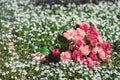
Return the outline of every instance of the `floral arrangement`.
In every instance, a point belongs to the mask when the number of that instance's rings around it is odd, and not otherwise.
[[[52,55],[51,57],[47,56],[47,57],[43,55],[41,51],[39,53],[33,54],[32,55],[34,56],[34,60],[37,62],[39,61],[43,62],[47,60],[48,61],[53,58],[54,58],[55,61],[55,57],[56,58],[62,61],[66,61],[69,62],[73,61],[73,60],[78,62],[82,62],[88,66],[90,68],[92,68],[94,66],[99,66],[101,62],[106,61],[108,60],[111,55],[111,47],[109,42],[104,42],[101,36],[100,37],[100,33],[94,28],[94,26],[87,24],[89,23],[77,21],[75,23],[77,27],[75,28],[77,29],[70,29],[67,31],[63,33],[63,37],[66,39],[68,48],[64,51],[63,51],[59,48],[57,47],[53,49],[50,55]],[[46,50],[47,52],[47,49]]]

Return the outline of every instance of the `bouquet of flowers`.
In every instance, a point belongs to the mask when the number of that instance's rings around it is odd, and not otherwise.
[[[71,61],[83,62],[85,64],[90,68],[94,66],[99,66],[101,62],[105,61],[109,60],[108,59],[111,55],[111,47],[109,42],[104,42],[101,37],[99,32],[93,27],[95,26],[92,26],[85,22],[76,21],[75,23],[77,27],[76,29],[70,29],[63,33],[63,37],[67,40],[68,46],[68,48],[64,51],[63,51],[59,48],[58,47],[53,49],[50,55],[52,55],[51,58],[43,56],[42,57],[42,61],[44,61],[48,59],[49,60],[56,57],[60,59],[58,60],[70,62]],[[37,56],[33,55],[35,56],[35,60],[37,60],[37,61],[41,59],[40,56],[42,55],[38,55],[38,53],[36,54]],[[45,58],[47,59],[44,59]]]

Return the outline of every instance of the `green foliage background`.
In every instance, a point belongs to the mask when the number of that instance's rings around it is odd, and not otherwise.
[[[103,1],[96,5],[92,3],[82,4],[80,5],[70,4],[66,7],[59,5],[53,5],[51,10],[49,5],[46,6],[46,8],[42,8],[42,6],[35,6],[35,2],[30,0],[1,0],[0,3],[0,56],[0,78],[4,80],[15,79],[23,79],[25,80],[30,79],[34,76],[33,80],[34,79],[48,80],[49,76],[50,76],[50,80],[57,80],[59,79],[66,80],[70,78],[72,74],[74,74],[73,79],[74,80],[81,79],[86,80],[95,78],[94,80],[99,78],[105,80],[109,79],[110,80],[114,80],[112,79],[119,80],[120,78],[120,1],[108,2]],[[69,65],[65,63],[61,63],[57,64],[59,67],[51,67],[54,65],[47,66],[40,64],[35,66],[32,62],[32,58],[31,54],[40,50],[44,46],[51,51],[55,46],[59,46],[60,48],[60,43],[58,39],[58,35],[62,35],[63,32],[71,28],[75,28],[75,24],[73,23],[77,20],[84,21],[89,23],[95,26],[95,28],[99,30],[104,40],[105,41],[109,41],[111,42],[112,50],[112,62],[113,63],[109,64],[104,63],[103,65],[98,68],[94,68],[93,72],[91,74],[89,71],[86,67],[80,67],[82,66],[81,64],[79,68],[77,68],[78,66],[73,63]],[[15,56],[8,52],[8,44],[10,41],[14,42],[15,48],[19,58]],[[97,70],[96,74],[99,74],[98,78],[93,77],[89,76],[95,74],[94,70]],[[80,71],[85,72],[83,71],[87,72],[83,74],[76,69],[80,69]],[[71,68],[76,72],[70,72]],[[62,71],[61,73],[56,73],[57,70],[57,72]],[[63,74],[62,78],[60,75],[62,75]],[[52,74],[53,77],[51,77]],[[66,67],[63,66],[65,65]]]

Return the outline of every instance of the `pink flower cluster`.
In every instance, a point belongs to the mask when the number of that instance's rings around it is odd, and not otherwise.
[[[95,65],[95,66],[99,66],[101,61],[105,61],[108,60],[108,59],[111,55],[111,47],[109,42],[103,42],[102,37],[101,37],[99,32],[94,28],[95,27],[88,24],[89,23],[83,22],[78,21],[74,23],[78,26],[79,26],[79,27],[75,29],[71,29],[63,33],[63,35],[66,39],[70,41],[69,45],[69,49],[65,52],[62,52],[60,55],[60,59],[63,61],[68,61],[68,62],[72,60],[74,60],[82,62],[86,64],[87,64],[88,67],[91,67]],[[59,53],[59,51],[57,48],[55,51],[54,49],[54,54],[57,55],[55,54]]]

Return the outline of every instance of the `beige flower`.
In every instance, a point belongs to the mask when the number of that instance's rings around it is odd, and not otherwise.
[[[45,61],[46,60],[45,55],[44,55],[39,52],[34,53],[36,54],[30,54],[34,57],[33,60],[35,62],[40,62],[41,63]]]
[[[8,49],[12,51],[15,51],[14,44],[13,42],[9,42],[8,45]]]
[[[13,56],[15,56],[18,60],[19,57],[14,47],[14,43],[13,42],[9,42],[8,45],[8,49],[10,54],[11,52]]]

